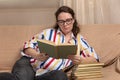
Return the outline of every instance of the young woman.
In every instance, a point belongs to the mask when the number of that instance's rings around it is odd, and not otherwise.
[[[56,23],[54,27],[55,28],[46,29],[41,32],[33,37],[32,38],[32,39],[26,42],[25,42],[22,54],[25,56],[21,58],[21,59],[17,61],[13,68],[13,69],[12,73],[15,75],[16,79],[23,80],[34,80],[32,79],[41,80],[68,80],[68,79],[65,73],[62,71],[61,70],[71,65],[74,65],[84,63],[98,62],[99,60],[97,56],[97,55],[94,50],[79,33],[80,31],[79,26],[76,20],[74,11],[70,8],[66,6],[62,6],[56,11],[55,15],[56,19]],[[56,59],[51,56],[44,54],[48,54],[46,53],[41,53],[38,47],[37,39],[43,39],[51,41],[57,44],[62,43],[67,43],[76,45],[80,45],[79,50],[77,55],[68,55],[68,59]],[[29,61],[30,59],[30,63]]]

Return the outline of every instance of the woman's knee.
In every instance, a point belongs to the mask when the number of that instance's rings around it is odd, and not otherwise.
[[[20,65],[29,65],[30,63],[30,58],[25,56],[23,56],[18,60],[17,60],[15,64]]]
[[[30,58],[24,56],[22,57],[17,61],[16,62],[13,67],[12,72],[13,75],[19,80],[33,80],[35,75],[35,70],[34,72],[33,68],[30,63]]]
[[[18,60],[17,60],[12,69],[12,73],[16,72],[17,71],[21,71],[19,70],[26,68],[24,69],[31,68],[30,70],[32,70],[32,67],[30,63],[30,59],[27,57],[23,56]]]

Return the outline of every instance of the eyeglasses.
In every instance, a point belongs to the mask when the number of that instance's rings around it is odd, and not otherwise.
[[[65,20],[59,20],[57,21],[58,25],[63,26],[64,26],[65,23],[68,25],[72,23],[73,19],[74,18],[69,18]]]

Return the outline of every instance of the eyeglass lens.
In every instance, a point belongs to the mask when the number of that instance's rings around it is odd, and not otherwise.
[[[69,18],[65,20],[59,20],[57,21],[59,25],[64,25],[66,23],[68,25],[72,23],[73,18]]]

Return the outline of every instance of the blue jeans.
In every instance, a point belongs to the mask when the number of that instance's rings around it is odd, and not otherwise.
[[[59,70],[58,72],[58,70],[54,70],[50,72],[44,74],[40,76],[35,76],[35,72],[32,67],[30,63],[30,58],[24,56],[22,57],[18,60],[16,62],[14,66],[13,65],[12,73],[5,73],[7,72],[3,73],[0,73],[0,80],[68,80],[67,76],[64,72]]]

